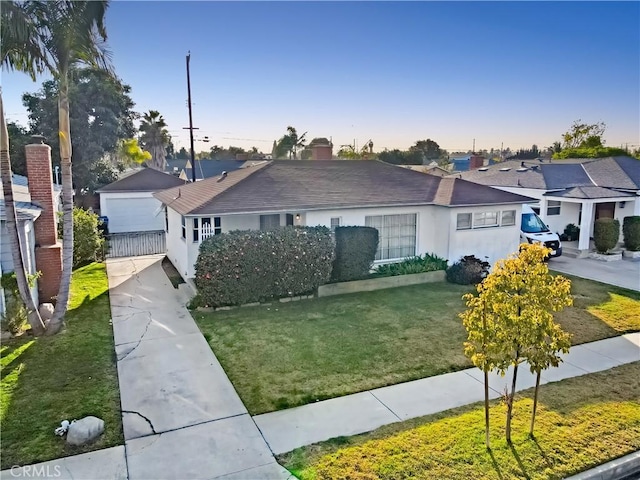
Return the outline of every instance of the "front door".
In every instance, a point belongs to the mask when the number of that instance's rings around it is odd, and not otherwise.
[[[609,202],[605,203],[597,203],[595,210],[595,219],[604,218],[614,218],[615,210],[615,202]]]

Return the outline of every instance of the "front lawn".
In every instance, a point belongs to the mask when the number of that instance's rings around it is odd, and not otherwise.
[[[283,304],[275,302],[270,306],[249,307],[210,313],[195,312],[194,317],[249,411],[254,414],[287,408],[319,400],[463,369],[471,366],[461,350],[467,335],[457,315],[465,306],[460,296],[471,288],[445,283],[433,283],[406,287],[315,299]],[[566,330],[574,334],[574,344],[597,340],[640,329],[640,294],[582,279],[574,279],[573,291],[576,296],[576,305],[559,315],[558,320]]]
[[[104,264],[94,263],[76,270],[73,275],[69,311],[66,317],[67,329],[54,337],[16,339],[5,343],[1,346],[0,425],[2,433],[1,468],[33,463],[112,446],[123,443],[118,383],[114,351],[107,278]],[[105,421],[105,432],[96,443],[83,448],[67,446],[64,438],[55,436],[53,432],[62,420],[79,419],[88,415],[98,416]]]
[[[339,438],[315,445],[301,448],[279,457],[280,462],[301,479],[400,479],[409,478],[432,479],[561,479],[640,449],[640,361],[607,371],[569,379],[541,386],[534,440],[528,437],[533,389],[525,391],[516,396],[511,447],[504,440],[505,407],[496,400],[491,405],[491,453],[486,450],[484,440],[484,406],[480,403],[388,426],[360,436]]]

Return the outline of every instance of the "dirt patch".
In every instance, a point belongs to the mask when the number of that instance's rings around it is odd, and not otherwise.
[[[171,262],[166,256],[162,261],[162,267],[165,273],[169,279],[175,289],[177,289],[180,284],[186,283],[180,274]]]

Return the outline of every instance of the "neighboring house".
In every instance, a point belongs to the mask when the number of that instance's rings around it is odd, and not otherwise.
[[[185,167],[188,161],[184,159],[172,159],[170,160],[166,160],[165,172],[177,176],[179,176],[182,171]]]
[[[230,172],[242,168],[245,163],[245,160],[195,160],[195,175],[196,181],[198,181],[220,175],[223,172]],[[191,161],[187,161],[184,167],[180,173],[179,178],[186,181],[192,181],[192,176]]]
[[[436,162],[432,162],[427,165],[398,165],[401,167],[427,174],[443,177],[449,175],[451,172],[448,170],[439,166]]]
[[[200,244],[205,237],[235,230],[257,230],[289,225],[323,226],[330,227],[356,225],[375,227],[381,232],[376,262],[395,262],[405,257],[429,252],[454,261],[467,254],[486,257],[492,262],[518,249],[521,204],[531,202],[530,198],[457,179],[427,175],[378,161],[292,161],[267,162],[197,182],[155,193],[155,197],[167,206],[167,255],[185,278],[192,278]]]
[[[100,196],[100,215],[108,218],[108,227],[109,233],[116,233],[150,231],[161,231],[165,229],[165,217],[162,213],[161,203],[153,197],[153,192],[185,184],[185,182],[177,177],[151,168],[145,168],[101,188],[97,192]]]
[[[476,169],[482,167],[485,162],[485,158],[479,155],[471,154],[466,154],[461,156],[451,156],[450,161],[453,166],[452,169],[456,172],[462,172]]]
[[[567,225],[572,223],[580,227],[580,236],[578,245],[581,255],[589,250],[589,240],[593,233],[594,221],[599,218],[617,218],[622,225],[625,216],[640,215],[640,160],[630,157],[623,156],[595,159],[585,159],[508,161],[452,176],[458,178],[535,198],[534,206],[538,207],[540,215],[553,231],[562,233]]]

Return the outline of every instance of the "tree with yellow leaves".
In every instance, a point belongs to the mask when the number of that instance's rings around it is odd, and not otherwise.
[[[532,435],[541,371],[551,366],[557,366],[561,360],[559,352],[568,352],[571,338],[553,321],[553,314],[572,304],[570,280],[558,275],[551,275],[545,261],[551,250],[539,244],[522,244],[518,253],[498,262],[493,270],[477,288],[478,296],[465,295],[469,309],[461,314],[468,333],[468,340],[465,344],[465,353],[480,368],[485,372],[485,392],[487,392],[488,371],[496,368],[504,376],[509,366],[513,366],[511,389],[507,394],[506,440],[511,443],[511,423],[519,364],[527,361],[532,372],[537,374],[531,429]]]

